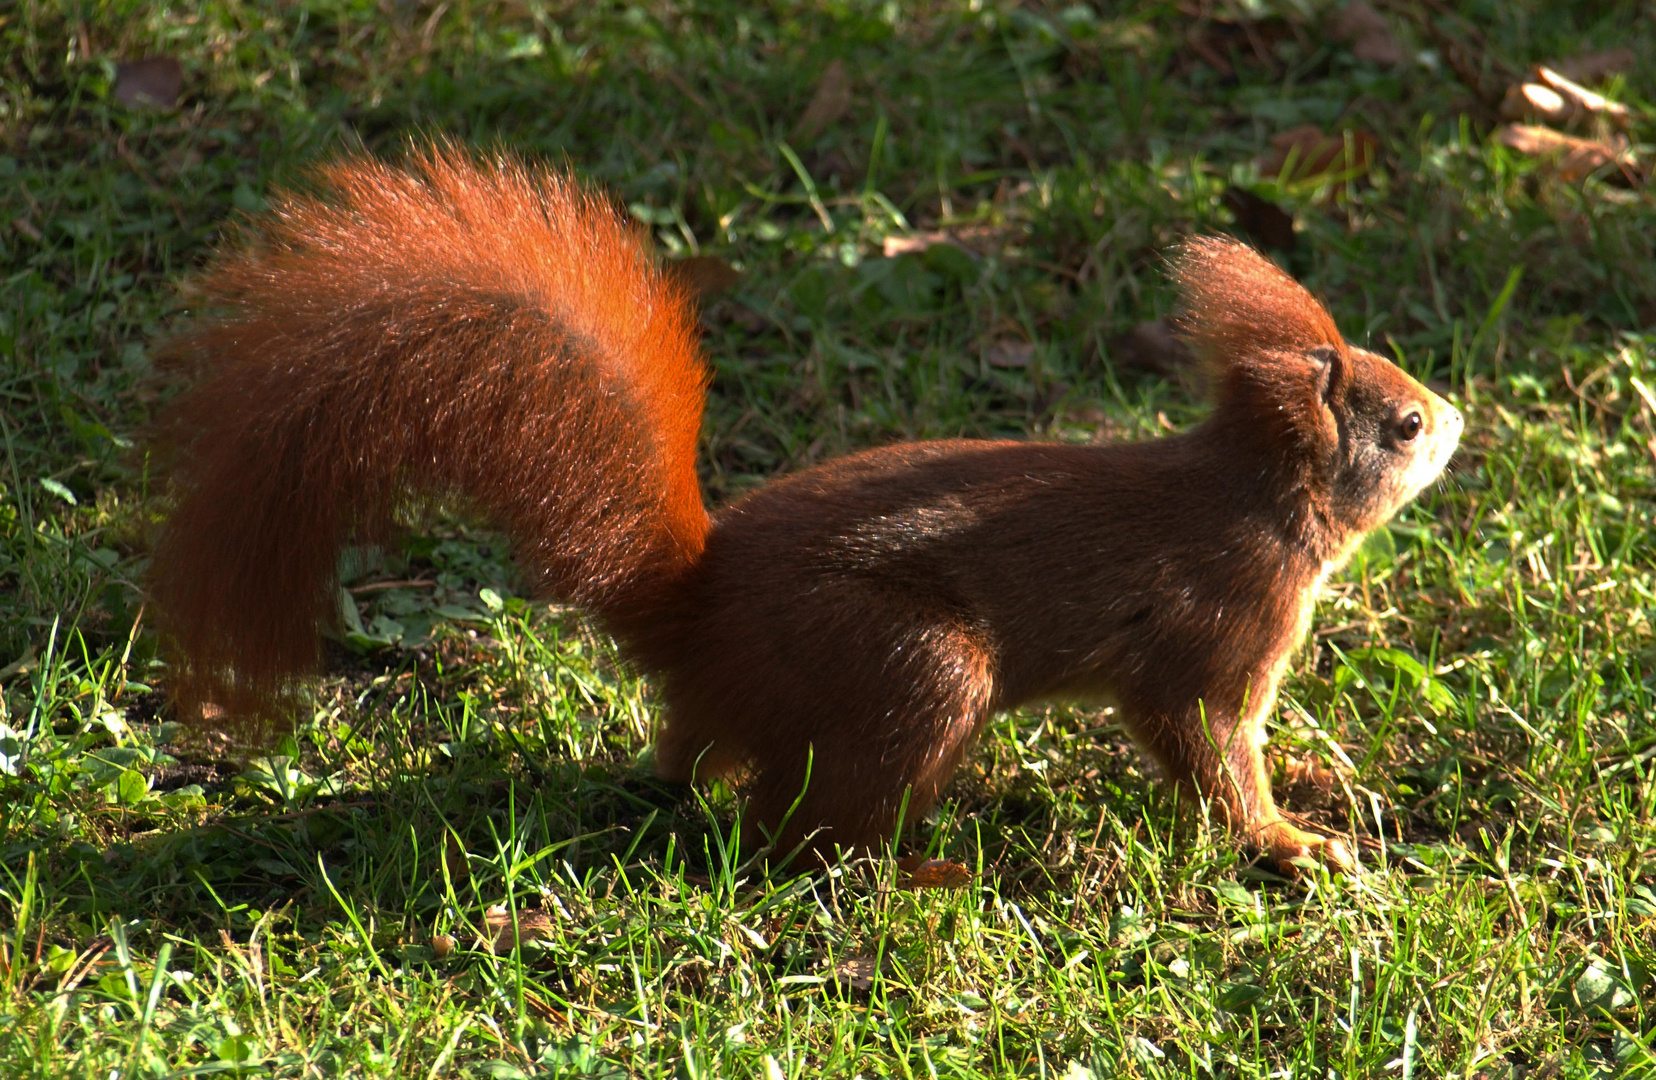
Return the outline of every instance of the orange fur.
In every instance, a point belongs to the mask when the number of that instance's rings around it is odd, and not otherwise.
[[[406,172],[366,159],[349,159],[319,170],[327,198],[281,197],[239,251],[223,256],[204,278],[209,304],[227,312],[199,323],[170,352],[205,363],[208,378],[162,416],[157,441],[176,466],[177,503],[154,555],[149,588],[177,665],[174,691],[189,701],[208,699],[236,713],[267,713],[317,668],[319,631],[338,613],[336,562],[342,544],[383,541],[403,503],[420,496],[465,496],[507,531],[536,586],[597,611],[623,633],[665,582],[699,558],[708,524],[693,466],[707,376],[687,306],[610,205],[569,179],[502,160],[478,167],[452,148],[420,153]]]
[[[426,496],[464,494],[514,538],[521,560],[543,592],[581,604],[617,634],[629,659],[655,676],[666,711],[656,762],[670,779],[744,773],[751,820],[785,845],[872,847],[938,799],[973,736],[995,711],[1051,697],[1107,698],[1171,777],[1206,798],[1239,835],[1283,860],[1311,852],[1346,866],[1344,847],[1287,825],[1275,809],[1258,744],[1285,662],[1304,634],[1316,588],[1361,538],[1437,474],[1459,434],[1459,414],[1385,360],[1346,344],[1320,304],[1265,258],[1233,240],[1191,240],[1176,267],[1187,300],[1186,331],[1214,373],[1214,414],[1182,436],[1108,447],[965,441],[918,443],[865,451],[775,482],[707,519],[692,460],[705,377],[686,309],[612,212],[564,178],[438,149],[419,156],[408,172],[355,158],[324,170],[329,199],[286,198],[259,223],[264,240],[222,260],[209,275],[210,295],[230,313],[195,330],[180,347],[215,367],[167,416],[179,502],[157,552],[151,587],[185,698],[268,712],[315,670],[317,632],[335,609],[334,559],[342,542],[383,539],[399,506]]]

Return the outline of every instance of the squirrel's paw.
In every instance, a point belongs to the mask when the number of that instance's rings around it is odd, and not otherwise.
[[[1355,873],[1358,869],[1358,863],[1348,845],[1338,838],[1326,837],[1299,829],[1279,819],[1263,827],[1257,835],[1256,843],[1284,873],[1294,874],[1297,870],[1291,861],[1300,858],[1311,858],[1319,861],[1336,873]]]

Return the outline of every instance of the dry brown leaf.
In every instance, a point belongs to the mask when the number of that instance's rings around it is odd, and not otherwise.
[[[1625,123],[1629,118],[1629,111],[1626,106],[1608,99],[1546,66],[1538,66],[1534,73],[1537,80],[1572,103],[1575,107],[1588,114],[1600,115],[1620,123]]]
[[[1280,133],[1269,140],[1274,152],[1261,164],[1261,173],[1292,183],[1341,181],[1366,173],[1378,157],[1379,141],[1374,135],[1360,129],[1327,134],[1313,125],[1304,125]]]
[[[697,301],[728,291],[740,278],[741,274],[725,260],[714,256],[689,256],[668,264],[668,273],[687,289]]]
[[[1502,102],[1501,113],[1504,119],[1515,120],[1531,117],[1543,119],[1556,124],[1563,124],[1601,118],[1620,124],[1628,123],[1631,114],[1626,106],[1608,99],[1545,66],[1539,66],[1532,71],[1530,80],[1520,85],[1509,88]]]
[[[1020,369],[1029,367],[1034,355],[1035,348],[1032,343],[1015,339],[1002,339],[990,344],[985,352],[985,360],[990,366],[1005,369]]]
[[[146,107],[172,108],[176,106],[183,87],[183,70],[178,60],[170,57],[154,56],[132,61],[117,61],[113,95],[117,101],[130,108]]]
[[[1292,252],[1297,244],[1293,216],[1276,204],[1246,189],[1232,186],[1222,194],[1222,201],[1235,217],[1239,228],[1260,247]]]
[[[492,941],[480,942],[480,947],[495,953],[508,951],[516,944],[520,945],[549,937],[553,926],[553,920],[547,913],[540,911],[521,911],[516,914],[514,935],[514,914],[503,905],[494,905],[486,910],[484,920],[485,929],[495,934]]]
[[[848,112],[851,103],[850,80],[843,60],[836,58],[827,65],[819,79],[811,100],[797,123],[795,133],[799,141],[808,142],[838,121]]]
[[[919,254],[938,244],[954,243],[954,237],[947,232],[937,231],[900,236],[888,236],[883,239],[882,252],[885,257],[890,258],[905,254]]]
[[[969,884],[972,879],[971,871],[961,862],[945,859],[932,859],[921,862],[913,868],[901,887],[909,890],[959,888]]]
[[[1405,54],[1386,21],[1375,8],[1362,0],[1347,5],[1334,15],[1329,24],[1329,32],[1334,39],[1347,44],[1354,57],[1367,63],[1390,66],[1404,62]]]
[[[866,991],[872,987],[874,978],[878,971],[877,961],[869,957],[859,957],[840,961],[834,966],[832,974],[836,981],[857,990]]]
[[[1002,227],[987,225],[967,225],[949,229],[912,233],[907,235],[885,237],[882,244],[882,254],[889,258],[907,254],[920,254],[933,247],[948,244],[974,255],[985,255],[1004,247],[1008,239],[1008,230]]]
[[[1509,124],[1496,129],[1496,139],[1506,146],[1526,155],[1552,159],[1554,170],[1560,178],[1568,182],[1576,182],[1601,169],[1613,164],[1620,165],[1625,176],[1632,181],[1635,163],[1626,156],[1627,142],[1620,137],[1608,142],[1578,138],[1535,125]]]
[[[1536,118],[1562,123],[1568,120],[1572,111],[1569,104],[1562,95],[1546,86],[1535,83],[1525,83],[1509,87],[1501,103],[1500,114],[1502,118],[1509,121]]]
[[[38,667],[36,648],[31,644],[25,648],[23,653],[19,658],[0,669],[0,682],[15,675],[31,672]]]
[[[1629,47],[1582,54],[1557,60],[1545,66],[1576,83],[1587,84],[1600,82],[1612,75],[1627,72],[1635,65],[1635,54]]]

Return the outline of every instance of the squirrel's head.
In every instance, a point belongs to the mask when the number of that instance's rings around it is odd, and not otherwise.
[[[1345,342],[1327,311],[1308,292],[1266,257],[1235,240],[1207,237],[1187,241],[1177,258],[1175,273],[1186,302],[1181,328],[1207,367],[1215,394],[1215,422],[1241,453],[1251,449],[1286,469],[1286,479],[1309,496],[1324,521],[1345,535],[1332,538],[1338,545],[1380,525],[1440,474],[1457,444],[1464,423],[1458,410],[1384,358]]]

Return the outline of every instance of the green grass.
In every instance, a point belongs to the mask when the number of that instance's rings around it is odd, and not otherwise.
[[[1438,35],[1487,37],[1486,80],[1553,57],[1630,44],[1641,62],[1610,91],[1632,107],[1635,146],[1652,141],[1656,22],[1635,3],[1386,5],[1403,44],[1434,62],[1375,68],[1325,40],[1319,3],[1236,5],[1275,16],[1263,63],[1244,37],[1224,38],[1236,75],[1225,79],[1189,49],[1190,15],[1171,4],[608,3],[182,0],[173,5],[0,2],[0,1072],[9,1077],[255,1075],[1564,1077],[1656,1074],[1656,635],[1656,308],[1656,212],[1649,189],[1599,177],[1572,185],[1489,139],[1492,118],[1454,75]],[[1161,253],[1188,232],[1234,227],[1222,192],[1245,185],[1295,214],[1299,245],[1284,261],[1328,302],[1347,334],[1448,385],[1470,425],[1450,476],[1371,542],[1318,609],[1315,634],[1287,679],[1272,742],[1290,808],[1367,840],[1367,874],[1283,882],[1189,821],[1104,716],[1060,707],[998,719],[908,849],[964,861],[974,872],[965,888],[907,891],[890,863],[774,879],[734,862],[735,797],[659,787],[649,774],[650,694],[574,616],[517,599],[497,542],[463,521],[435,520],[405,550],[351,561],[358,603],[309,719],[250,751],[184,735],[166,718],[167,668],[143,624],[144,552],[162,506],[134,447],[156,402],[177,389],[148,359],[190,296],[179,289],[230,219],[329,154],[357,145],[392,154],[424,132],[564,162],[615,191],[670,255],[713,254],[744,272],[702,315],[716,375],[706,430],[705,483],[716,502],[787,470],[869,443],[935,435],[1148,436],[1201,414],[1181,386],[1122,368],[1117,335],[1172,308]],[[1373,131],[1382,154],[1359,182],[1288,189],[1258,175],[1270,135],[1302,123]],[[175,55],[187,73],[179,110],[128,110],[111,97],[114,59]],[[814,133],[799,122],[833,59],[850,77],[844,110]],[[973,247],[881,258],[884,239],[939,228],[971,233]],[[536,930],[491,953],[502,916]],[[1007,341],[1035,343],[1026,366],[997,366]]]

